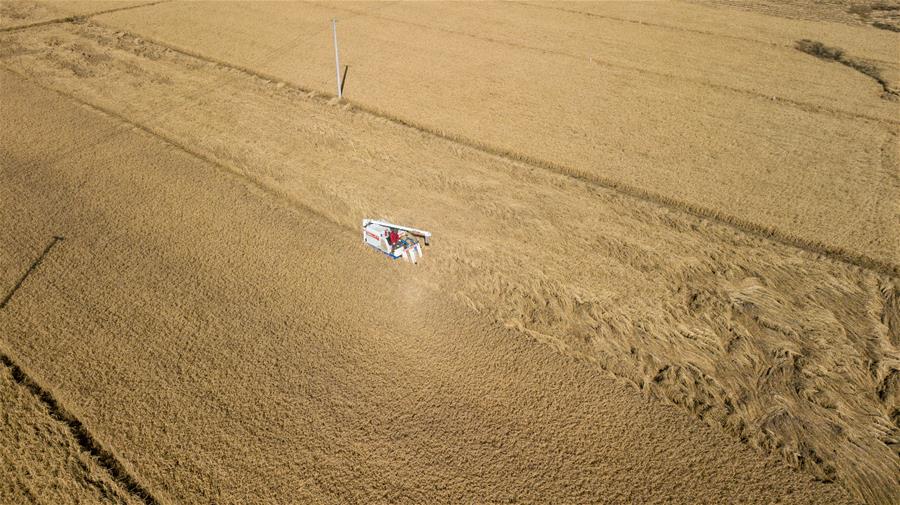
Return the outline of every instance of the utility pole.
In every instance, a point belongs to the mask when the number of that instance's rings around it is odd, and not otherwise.
[[[342,97],[342,87],[340,71],[339,54],[337,37],[336,32],[336,18],[332,18],[332,22],[333,34],[335,57],[336,73],[337,95],[340,100]]]

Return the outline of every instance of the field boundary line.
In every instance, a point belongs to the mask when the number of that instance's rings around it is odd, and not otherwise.
[[[871,121],[900,126],[900,120],[898,120],[840,109],[780,96],[770,95],[759,91],[662,72],[646,68],[608,61],[600,57],[593,58],[541,47],[527,45],[429,25],[390,17],[383,14],[370,14],[338,6],[335,9],[362,16],[451,34],[509,47],[569,58],[577,61],[590,63],[600,66],[689,83],[701,87],[738,94],[757,99],[792,106],[803,111],[816,114],[826,114],[849,119]],[[772,43],[772,46],[790,52],[795,51],[794,47]]]
[[[8,27],[0,28],[0,33],[9,32],[22,31],[27,29],[49,25],[83,21],[95,16],[116,12],[152,6],[168,2],[172,0],[161,0],[142,4],[113,8],[95,12],[68,16],[62,18],[58,18],[20,25]]]
[[[356,231],[356,227],[341,221],[328,214],[310,206],[305,203],[263,183],[249,175],[241,169],[228,165],[190,147],[166,134],[148,126],[136,122],[126,116],[114,111],[82,99],[69,93],[43,84],[17,71],[1,65],[2,70],[14,75],[40,88],[59,95],[101,114],[119,121],[127,126],[104,140],[123,134],[130,130],[139,130],[160,140],[184,153],[250,184],[258,190],[287,204],[292,207],[317,216],[336,226],[346,229]]]
[[[106,448],[81,420],[62,404],[51,391],[34,378],[34,375],[24,369],[4,346],[0,344],[0,364],[9,368],[16,383],[24,387],[45,407],[52,418],[65,424],[81,450],[88,453],[125,491],[134,496],[147,505],[162,505],[164,502],[154,496],[150,489],[137,478],[130,471],[111,450]]]
[[[648,203],[682,212],[695,217],[712,221],[744,233],[812,253],[821,255],[837,261],[894,277],[900,276],[900,266],[835,246],[791,235],[771,226],[764,225],[745,219],[657,193],[601,176],[568,167],[552,161],[545,160],[515,151],[486,144],[454,133],[444,132],[364,105],[364,111],[391,121],[498,157],[536,167],[615,192]]]
[[[5,309],[8,304],[27,279],[40,265],[56,244],[65,238],[61,236],[54,236],[42,252],[32,263],[7,294],[0,302],[0,309]]]
[[[335,9],[364,17],[368,17],[471,38],[510,47],[570,58],[575,60],[627,71],[669,79],[674,79],[702,87],[733,93],[760,100],[772,101],[815,114],[826,114],[853,120],[871,121],[900,127],[900,120],[849,111],[778,96],[773,96],[757,91],[665,73],[644,68],[615,63],[599,58],[588,58],[560,51],[484,37],[461,31],[456,31],[408,21],[340,6],[336,6]],[[215,63],[290,85],[305,92],[318,91],[306,88],[294,83],[209,56],[150,37],[131,32],[95,19],[90,19],[94,24],[121,31],[163,47],[206,61]],[[531,4],[527,2],[511,1],[510,3],[539,8],[559,10],[579,14],[583,12]],[[793,50],[793,46],[748,39],[738,38],[742,40],[756,42],[787,50]],[[610,19],[658,27],[677,29],[669,26],[615,18]],[[685,31],[694,32],[712,36],[720,36],[714,33],[686,29]],[[99,12],[81,17],[85,18],[98,16],[109,12]],[[170,2],[172,0],[166,0],[143,5],[147,6]],[[337,96],[325,91],[330,96]]]
[[[558,163],[475,140],[390,113],[376,107],[344,98],[343,102],[364,113],[493,156],[545,170],[624,195],[641,201],[712,221],[744,233],[825,257],[829,259],[893,277],[900,277],[900,265],[877,259],[839,247],[791,235],[778,229],[670,197],[611,179],[568,167]],[[343,223],[328,215],[257,181],[241,170],[225,165],[163,134],[109,109],[83,100],[73,95],[44,85],[4,65],[4,69],[40,87],[54,92],[134,126],[169,143],[183,151],[240,177],[267,193],[290,202],[294,205],[324,217],[330,222],[346,227]],[[284,85],[302,93],[317,95],[319,101],[338,99],[336,94],[309,88],[273,75],[257,71],[154,39],[126,32],[143,40],[196,59],[239,71],[245,74]],[[107,28],[115,28],[102,23],[96,23]]]
[[[405,127],[506,160],[520,163],[568,177],[642,201],[712,221],[747,234],[828,258],[832,260],[893,277],[900,277],[900,265],[877,259],[836,246],[791,235],[774,227],[764,225],[607,178],[568,167],[556,162],[545,160],[509,149],[495,146],[390,113],[376,107],[344,98],[343,102],[351,105],[354,109]],[[150,38],[132,34],[154,44],[191,57],[276,83],[280,83],[302,93],[318,95],[320,101],[336,99],[336,94],[309,88],[273,75],[257,71]],[[130,119],[57,90],[52,90],[132,124]],[[225,166],[164,136],[158,135],[168,142],[213,164]],[[225,167],[229,171],[235,173],[272,194],[280,194],[271,188],[262,185],[239,170]],[[320,215],[325,215],[301,202],[296,203]],[[156,135],[154,131],[142,125],[135,125],[144,130]],[[12,72],[32,82],[28,77],[8,69]],[[331,216],[325,216],[331,221],[337,223]]]
[[[756,38],[725,34],[673,25],[624,18],[574,9],[570,9],[548,5],[543,5],[521,0],[504,0],[508,3],[531,7],[540,9],[555,10],[572,14],[646,26],[662,28],[674,31],[680,31],[713,37],[717,37],[748,42],[782,48],[791,48],[792,45],[758,39]],[[835,23],[850,27],[859,27],[854,25],[834,21],[818,21],[810,19],[794,18],[782,18],[816,23]],[[761,12],[741,10],[741,12],[774,18],[780,17]],[[885,64],[893,64],[893,61],[878,58],[866,57],[867,60],[873,61]]]
[[[589,17],[603,19],[625,23],[656,27],[671,30],[697,34],[719,38],[723,38],[743,41],[772,46],[785,47],[780,44],[751,37],[747,37],[714,32],[680,26],[626,18],[580,10],[548,5],[536,4],[528,1],[516,0],[505,0],[510,3],[539,9],[552,10]],[[767,14],[755,13],[762,15]]]
[[[735,35],[721,34],[713,32],[697,29],[638,20],[591,12],[565,8],[556,6],[536,4],[527,1],[511,0],[506,0],[510,3],[539,9],[554,10],[571,14],[614,21],[631,24],[656,27],[675,31],[679,31],[703,35],[757,43],[763,45],[779,45],[779,44],[750,37],[746,37]]]

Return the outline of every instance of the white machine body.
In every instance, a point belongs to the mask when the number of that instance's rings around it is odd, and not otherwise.
[[[423,230],[402,226],[387,222],[364,219],[362,223],[363,242],[393,259],[402,259],[416,264],[423,255],[423,248],[417,237],[421,237],[426,245],[430,244],[431,233]]]

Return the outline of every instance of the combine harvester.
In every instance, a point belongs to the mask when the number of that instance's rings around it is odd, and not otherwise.
[[[402,258],[407,261],[415,263],[423,256],[423,250],[417,237],[423,237],[425,246],[430,245],[431,232],[394,224],[382,221],[365,219],[362,221],[363,237],[364,243],[383,253],[394,260]]]

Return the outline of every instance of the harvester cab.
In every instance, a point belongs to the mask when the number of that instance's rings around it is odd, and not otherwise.
[[[423,255],[423,248],[418,238],[421,238],[425,246],[430,245],[431,232],[386,222],[364,219],[362,225],[363,239],[364,243],[393,259],[402,259],[416,264]]]

